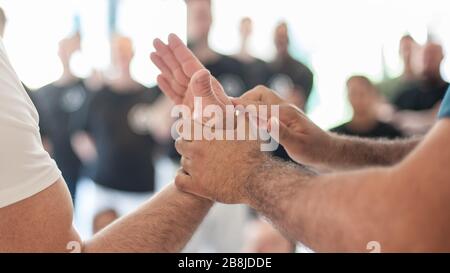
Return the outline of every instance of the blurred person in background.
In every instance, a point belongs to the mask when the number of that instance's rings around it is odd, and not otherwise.
[[[274,41],[277,53],[275,58],[270,65],[274,75],[270,82],[270,87],[279,93],[285,99],[291,102],[300,108],[304,110],[305,106],[313,87],[313,81],[314,77],[312,71],[306,66],[304,64],[293,58],[289,51],[289,44],[290,42],[288,26],[286,22],[282,22],[276,26],[274,37]]]
[[[193,53],[217,79],[223,86],[226,93],[230,96],[239,96],[247,89],[246,82],[243,78],[244,72],[244,67],[241,62],[234,58],[220,54],[210,48],[208,40],[211,27],[213,21],[212,14],[212,0],[186,0],[187,12],[187,38],[188,46]],[[243,246],[245,225],[249,219],[249,214],[248,207],[243,205],[228,206],[221,204],[216,204],[211,210],[193,237],[184,250],[186,252],[237,252],[241,250]],[[155,46],[156,50],[165,48],[162,43],[156,42]],[[161,77],[158,81],[160,87],[161,85]],[[176,153],[175,149],[172,145],[174,155]],[[155,54],[152,59],[155,63]],[[176,158],[180,159],[178,153]]]
[[[288,27],[287,23],[281,22],[276,26],[274,36],[274,41],[277,52],[276,57],[270,64],[271,73],[272,75],[269,81],[269,86],[276,91],[288,102],[293,104],[303,110],[305,110],[307,100],[312,90],[314,77],[312,71],[302,63],[293,58],[289,52],[289,43],[290,43]],[[277,149],[273,152],[273,155],[285,161],[293,162],[284,148],[280,144]]]
[[[244,17],[240,23],[239,31],[241,39],[240,51],[235,55],[233,57],[240,61],[244,67],[244,79],[246,82],[248,87],[252,88],[259,84],[268,84],[271,74],[270,70],[267,63],[260,59],[253,56],[248,48],[253,29],[253,23],[250,17]]]
[[[401,75],[395,78],[385,80],[377,85],[377,87],[380,91],[383,96],[385,96],[388,101],[391,102],[403,91],[410,88],[415,84],[418,79],[419,74],[418,67],[418,56],[420,49],[420,45],[416,42],[412,36],[408,35],[404,35],[400,40],[399,47],[399,55],[402,61],[403,65],[403,71]]]
[[[183,248],[212,205],[211,201],[181,192],[172,183],[154,197],[132,213],[117,221],[89,240],[82,240],[73,223],[73,205],[65,182],[55,162],[43,148],[38,125],[39,116],[33,104],[19,80],[11,64],[1,38],[0,41],[0,112],[1,143],[0,170],[0,252],[29,252],[44,253],[63,252],[67,253],[92,252],[178,252]]]
[[[245,140],[223,141],[211,139],[193,140],[189,133],[177,139],[176,146],[182,157],[181,164],[184,172],[178,173],[175,182],[179,189],[228,204],[248,204],[263,214],[291,238],[301,242],[317,251],[367,251],[373,238],[377,238],[378,252],[408,251],[413,252],[447,252],[450,245],[448,208],[450,204],[449,169],[445,167],[450,158],[450,150],[447,144],[450,130],[450,92],[445,96],[439,115],[439,121],[425,139],[413,138],[406,140],[372,140],[364,138],[337,135],[325,132],[312,122],[297,108],[287,103],[269,89],[262,86],[252,89],[240,98],[229,98],[210,74],[180,40],[176,41],[172,36],[169,40],[169,47],[177,50],[177,60],[169,53],[160,53],[167,62],[175,63],[173,71],[182,71],[175,77],[168,73],[167,77],[185,87],[183,95],[165,86],[160,87],[168,96],[190,107],[193,94],[204,98],[207,105],[217,105],[223,109],[224,105],[253,105],[260,103],[267,105],[279,105],[282,112],[279,116],[269,118],[270,132],[277,131],[274,135],[296,160],[314,168],[324,168],[335,172],[321,174],[306,168],[280,162],[261,153],[261,141]],[[197,85],[187,86],[183,82],[193,74],[192,83]],[[228,134],[228,130],[215,129],[218,133]],[[162,69],[162,73],[171,72]],[[382,195],[384,202],[379,202]]]
[[[88,100],[88,92],[83,80],[74,75],[70,67],[70,62],[74,53],[80,49],[80,35],[76,34],[60,41],[59,46],[58,54],[63,70],[62,74],[58,80],[37,90],[34,96],[36,106],[40,115],[40,122],[41,134],[44,146],[54,159],[62,172],[63,177],[67,184],[73,200],[75,200],[76,189],[82,167],[82,163],[73,150],[71,144],[71,139],[75,133],[80,129],[83,110]]]
[[[220,81],[228,95],[233,96],[239,96],[247,89],[246,82],[243,77],[244,71],[243,65],[237,60],[228,56],[223,55],[216,52],[210,48],[208,39],[212,23],[213,23],[212,8],[212,0],[186,0],[187,10],[187,30],[188,46],[196,56],[215,77]]]
[[[257,216],[256,212],[251,211],[251,215],[255,217],[255,218],[246,224],[244,244],[242,251],[252,253],[276,253],[293,252],[295,244],[294,244],[284,237],[280,232],[265,221]],[[248,47],[250,38],[253,30],[253,21],[248,17],[244,17],[241,21],[239,31],[241,39],[241,45],[239,53],[233,56],[237,59],[244,65],[244,75],[249,87],[252,88],[260,84],[264,85],[269,83],[272,74],[268,64],[252,55],[249,51]],[[287,153],[281,145],[273,154],[280,158],[288,161],[292,161]]]
[[[442,78],[440,67],[444,57],[443,49],[441,45],[434,42],[429,42],[422,47],[419,54],[419,80],[415,85],[400,92],[398,96],[394,99],[394,105],[399,112],[394,115],[394,122],[404,131],[409,134],[423,134],[427,132],[435,122],[437,113],[441,102],[450,84]]]
[[[112,72],[109,79],[105,80],[104,86],[92,96],[87,109],[83,128],[85,132],[77,142],[82,144],[75,148],[84,161],[95,161],[92,180],[95,182],[93,232],[97,232],[119,217],[133,210],[151,197],[155,189],[155,177],[154,158],[157,148],[157,144],[151,132],[140,126],[136,113],[140,112],[139,108],[146,109],[156,100],[157,94],[138,83],[130,75],[130,64],[134,55],[133,44],[129,38],[117,35],[112,38],[111,46]]]
[[[294,250],[294,244],[288,240],[277,230],[268,223],[260,218],[256,217],[256,213],[252,211],[251,214],[255,219],[246,224],[244,245],[242,250],[243,252],[258,253],[291,252]],[[252,55],[248,48],[253,29],[253,23],[250,17],[245,17],[240,21],[239,32],[241,39],[240,51],[233,57],[240,61],[244,66],[244,74],[243,74],[249,88],[252,88],[258,85],[268,85],[273,74],[268,64],[262,60],[257,58]],[[280,146],[273,154],[276,156],[285,160],[292,161],[283,147]]]
[[[331,131],[341,134],[363,137],[376,138],[384,138],[393,139],[401,137],[403,133],[391,125],[378,120],[377,115],[376,108],[380,99],[377,89],[367,77],[358,75],[350,77],[347,81],[347,89],[348,99],[353,110],[353,115],[350,121],[335,128],[331,129]]]

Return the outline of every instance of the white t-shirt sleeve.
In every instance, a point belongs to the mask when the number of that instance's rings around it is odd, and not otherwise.
[[[0,40],[0,208],[7,206],[34,195],[50,186],[60,178],[61,174],[55,163],[44,149],[40,137],[38,123],[39,118],[36,109],[28,96],[11,65],[9,61],[1,39]]]

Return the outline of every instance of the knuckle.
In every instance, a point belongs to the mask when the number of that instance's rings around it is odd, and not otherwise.
[[[174,180],[175,185],[178,189],[183,191],[186,190],[186,182],[184,178],[184,176],[179,174],[175,178],[175,182]]]
[[[181,147],[182,143],[181,145],[182,140],[181,138],[177,138],[175,142],[175,147],[177,151],[177,152],[181,154]]]
[[[254,90],[257,91],[262,91],[266,89],[267,89],[267,87],[261,84],[259,84],[255,86]]]
[[[187,163],[186,165],[187,161],[186,163],[186,158],[183,156],[180,161],[180,163],[182,167],[186,167]]]

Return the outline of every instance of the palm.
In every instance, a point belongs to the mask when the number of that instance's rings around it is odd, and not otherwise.
[[[197,72],[205,68],[189,49],[184,44],[175,34],[170,34],[167,45],[157,38],[154,42],[154,46],[157,52],[152,53],[150,57],[153,63],[158,67],[161,72],[157,79],[158,84],[162,91],[176,104],[183,104],[193,109],[195,89],[193,91],[193,84],[191,81],[192,76]],[[212,78],[212,88],[218,104],[232,104],[218,81],[214,78]]]

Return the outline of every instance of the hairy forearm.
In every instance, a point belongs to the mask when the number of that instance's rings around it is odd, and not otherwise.
[[[115,222],[100,232],[85,244],[83,250],[85,252],[177,252],[181,250],[189,240],[196,229],[206,215],[212,205],[211,201],[182,192],[178,190],[177,190],[173,184],[170,185],[135,212]]]
[[[271,161],[264,167],[265,171],[256,172],[248,187],[249,205],[259,211],[268,218],[283,232],[290,238],[301,242],[317,251],[367,251],[367,244],[372,241],[380,242],[381,251],[442,251],[449,247],[442,239],[443,226],[436,222],[442,210],[433,209],[435,214],[430,214],[431,208],[416,201],[424,199],[423,192],[418,192],[410,181],[401,181],[393,176],[392,168],[384,168],[372,169],[319,176],[306,172],[297,166]]]
[[[390,166],[401,161],[401,160],[413,150],[422,139],[421,137],[416,137],[409,139],[390,140],[382,139],[377,140],[364,138],[344,136],[330,133],[332,137],[331,146],[330,150],[325,151],[320,164],[322,168],[334,170],[346,170],[372,166]]]

